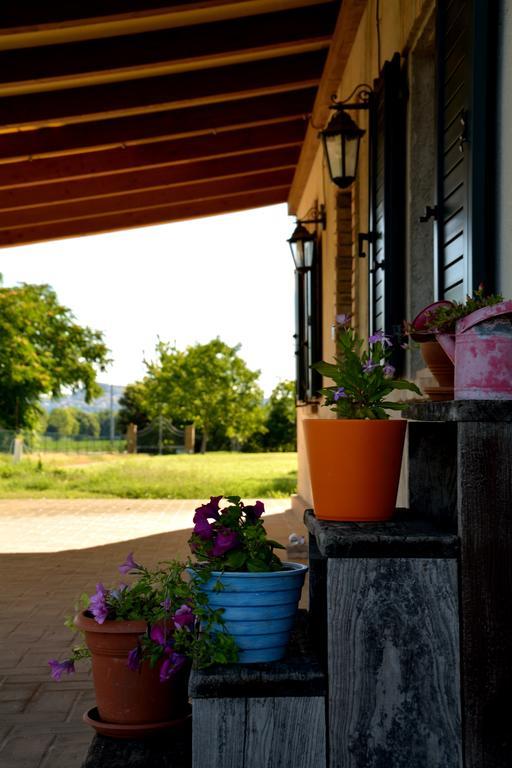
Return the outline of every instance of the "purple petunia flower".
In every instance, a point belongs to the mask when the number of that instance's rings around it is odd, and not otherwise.
[[[362,367],[363,372],[367,373],[371,373],[378,365],[372,358],[369,358],[364,364]]]
[[[343,326],[347,325],[350,321],[351,317],[349,314],[342,313],[337,315],[336,316],[336,323],[339,325]]]
[[[171,601],[170,597],[166,597],[163,602],[160,603],[160,604],[164,609],[167,612],[169,612],[171,607]]]
[[[151,627],[150,634],[150,638],[155,642],[165,647],[167,638],[166,639],[166,634],[163,627],[159,625],[155,625]]]
[[[195,524],[193,532],[201,538],[207,540],[212,538],[214,530],[208,519],[218,520],[220,516],[219,511],[219,503],[223,496],[219,496],[217,497],[211,497],[210,502],[201,506],[196,508],[193,520],[194,524]]]
[[[333,398],[336,403],[339,399],[347,397],[344,387],[340,387],[334,392],[333,397]]]
[[[106,598],[108,593],[103,584],[99,583],[96,586],[96,593],[90,598],[89,609],[98,624],[103,624],[108,616],[109,608],[106,602]]]
[[[187,605],[183,604],[175,613],[173,618],[176,628],[187,627],[187,628],[193,626],[195,621],[195,616],[191,608]]]
[[[219,530],[210,554],[214,557],[218,557],[221,556],[228,551],[234,548],[238,545],[239,541],[237,533],[226,528],[223,528]]]
[[[142,661],[141,647],[138,645],[128,653],[127,666],[133,671],[139,671]]]
[[[390,378],[394,376],[395,372],[395,367],[388,363],[386,363],[383,367],[383,372],[385,376]]]
[[[244,511],[248,519],[253,521],[259,519],[265,511],[263,502],[257,500],[254,505],[246,506],[244,507]]]
[[[170,656],[163,661],[160,670],[160,681],[164,682],[168,680],[182,668],[186,662],[186,658],[183,654],[172,652]]]
[[[214,531],[212,524],[208,520],[197,512],[194,518],[194,526],[193,533],[197,535],[201,538],[205,540],[211,539],[213,535]]]
[[[51,676],[53,680],[58,681],[60,680],[63,673],[70,674],[75,673],[75,669],[74,662],[70,659],[60,662],[57,660],[53,659],[48,661],[48,663],[51,669]]]
[[[135,562],[133,558],[133,552],[130,552],[123,563],[117,568],[121,574],[126,574],[133,570],[141,570],[142,566]]]
[[[385,346],[392,347],[392,343],[389,337],[385,335],[383,331],[378,331],[369,337],[369,344],[381,343]]]

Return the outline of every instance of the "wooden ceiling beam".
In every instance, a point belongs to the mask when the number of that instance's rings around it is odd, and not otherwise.
[[[6,97],[2,98],[2,132],[85,122],[113,117],[236,100],[272,93],[303,89],[317,84],[320,79],[325,59],[325,51],[316,51],[311,53],[281,58],[278,65],[272,60],[242,64],[231,67],[220,67],[204,72],[190,72],[119,83],[45,93]]]
[[[109,216],[40,225],[19,229],[14,228],[0,231],[0,248],[69,237],[103,233],[137,227],[160,224],[238,211],[285,202],[289,189],[289,185],[272,189],[254,191],[206,200],[182,203],[175,205],[127,213],[113,214]]]
[[[205,180],[226,178],[278,169],[294,168],[299,157],[300,145],[253,152],[242,157],[236,155],[210,160],[171,165],[105,176],[87,178],[0,190],[0,211],[15,212],[19,209],[45,206],[55,203],[68,202],[93,198],[104,198],[114,195],[119,196],[132,193],[138,190],[153,190]]]
[[[138,5],[131,0],[123,3],[125,9],[137,5],[136,10],[119,14],[119,3],[108,4],[99,0],[90,0],[86,5],[63,2],[56,8],[56,3],[38,3],[37,9],[32,5],[25,7],[23,3],[2,9],[2,17],[0,33],[0,50],[5,50],[61,44],[71,42],[128,35],[164,29],[177,28],[291,10],[297,8],[324,4],[326,0],[205,0],[201,2],[179,3],[140,0]],[[91,16],[83,18],[84,6]]]
[[[313,105],[316,88],[306,89],[236,101],[135,116],[53,128],[44,128],[0,135],[0,161],[27,160],[82,152],[86,149],[109,149],[134,145],[166,139],[175,139],[238,128],[278,122],[307,115]]]
[[[47,205],[4,212],[0,212],[0,231],[12,228],[20,229],[45,224],[94,217],[104,217],[113,214],[129,213],[184,203],[250,192],[252,190],[263,190],[290,185],[293,175],[293,167],[274,170],[264,170],[257,173],[203,180],[189,184],[161,188],[156,190],[143,190],[126,194]]]
[[[287,122],[224,132],[216,134],[136,146],[55,158],[0,164],[0,189],[15,187],[29,187],[36,184],[95,176],[107,176],[113,173],[125,173],[137,169],[151,168],[223,157],[248,154],[258,150],[301,145],[305,131],[305,120],[295,120]]]
[[[0,96],[15,95],[101,84],[126,80],[236,64],[245,62],[296,54],[328,47],[336,15],[336,5],[329,1],[321,6],[301,8],[288,12],[276,13],[253,17],[250,22],[245,18],[214,24],[205,24],[177,30],[164,30],[152,33],[33,49],[29,54],[23,49],[16,51],[0,51]]]

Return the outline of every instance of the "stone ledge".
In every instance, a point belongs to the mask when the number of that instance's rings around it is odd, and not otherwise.
[[[95,735],[82,768],[191,768],[192,762],[191,727],[190,719],[181,728],[163,732],[158,735],[143,740],[117,739],[100,735]]]
[[[281,661],[267,663],[218,665],[202,670],[192,670],[189,686],[189,695],[193,698],[244,698],[269,697],[324,696],[326,692],[326,681],[318,660],[311,648],[309,637],[309,623],[307,611],[301,610],[285,658]]]
[[[512,422],[512,400],[452,400],[454,401],[434,402],[428,401],[413,403],[402,412],[402,418],[418,421],[449,421],[472,422]]]
[[[384,522],[342,522],[318,520],[311,509],[305,512],[304,521],[308,530],[315,538],[321,555],[329,558],[350,557],[354,558],[367,557],[407,557],[452,558],[457,556],[459,543],[457,536],[440,529],[430,521],[416,520],[407,509],[398,509],[396,519]]]

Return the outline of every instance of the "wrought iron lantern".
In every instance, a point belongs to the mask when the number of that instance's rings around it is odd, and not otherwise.
[[[292,235],[287,241],[289,243],[296,271],[300,273],[309,271],[313,266],[316,248],[316,234],[310,232],[304,225],[307,224],[316,224],[320,223],[325,229],[325,209],[322,204],[319,210],[313,209],[313,218],[301,220],[297,219],[296,226]]]
[[[352,96],[357,92],[358,102],[348,103],[348,100],[341,102],[335,102],[329,107],[336,111],[327,126],[320,134],[323,144],[331,180],[340,188],[348,188],[356,179],[361,138],[366,133],[354,121],[346,111],[353,110],[370,109],[372,93],[370,87],[363,84],[358,86],[351,95]]]
[[[361,139],[365,131],[359,128],[348,114],[344,110],[340,110],[332,117],[326,129],[321,134],[331,180],[340,188],[348,188],[356,179],[360,144]]]

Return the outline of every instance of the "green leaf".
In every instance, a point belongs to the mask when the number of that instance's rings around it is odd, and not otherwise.
[[[422,395],[420,389],[413,383],[405,380],[393,379],[392,381],[392,385],[394,389],[404,390],[408,390],[416,393]]]
[[[339,370],[338,366],[321,361],[310,366],[323,375],[336,381],[339,376]]]

